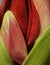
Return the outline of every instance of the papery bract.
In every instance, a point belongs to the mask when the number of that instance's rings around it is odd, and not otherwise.
[[[3,21],[1,28],[1,35],[4,42],[10,54],[14,61],[15,61],[20,64],[22,64],[22,63],[27,55],[27,50],[25,41],[21,30],[17,20],[16,21],[15,17],[11,11],[7,11],[4,16]]]
[[[0,34],[0,65],[9,65],[7,64],[12,65],[14,65],[14,63],[8,51],[7,50],[5,45],[4,44],[4,40],[3,42],[2,38]]]

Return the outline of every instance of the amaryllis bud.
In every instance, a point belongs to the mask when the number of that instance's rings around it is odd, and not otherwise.
[[[7,11],[4,16],[3,21],[1,28],[1,35],[4,42],[10,54],[14,61],[15,61],[20,64],[22,64],[27,55],[27,50],[25,41],[20,27],[17,20],[16,21],[15,17],[11,11]]]

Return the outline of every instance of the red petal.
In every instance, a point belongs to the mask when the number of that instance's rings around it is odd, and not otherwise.
[[[27,22],[27,13],[26,8],[26,4],[25,0],[20,1],[22,0],[12,0],[11,6],[10,9],[14,14],[21,28],[25,35],[26,35]]]
[[[30,10],[29,15],[28,25],[27,36],[28,44],[29,48],[32,48],[34,43],[33,43],[36,39],[37,38],[40,31],[40,21],[38,13],[32,0],[28,0],[28,4],[30,5],[29,8]],[[32,8],[30,8],[30,7],[31,7]]]
[[[5,13],[8,8],[9,10],[9,8],[11,1],[9,0],[2,0],[2,2],[0,6],[0,27],[1,25],[4,14]]]

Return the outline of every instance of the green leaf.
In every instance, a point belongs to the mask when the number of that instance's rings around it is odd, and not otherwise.
[[[28,55],[23,64],[21,65],[50,65],[50,25],[47,30],[46,29],[46,33],[45,31],[42,36],[39,38],[38,39],[35,43],[35,44],[31,51]]]

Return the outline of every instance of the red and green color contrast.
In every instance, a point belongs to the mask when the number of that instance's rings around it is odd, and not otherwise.
[[[49,59],[50,61],[50,6],[49,8],[50,1],[46,0],[41,0],[43,1],[39,0],[21,0],[23,1],[19,0],[0,0],[0,57],[1,57],[0,61],[0,65],[9,65],[7,64],[12,65],[48,65],[50,64]]]

